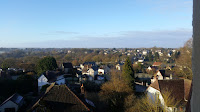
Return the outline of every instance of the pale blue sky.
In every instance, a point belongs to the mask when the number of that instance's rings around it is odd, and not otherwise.
[[[179,47],[183,46],[184,42],[192,37],[192,0],[0,0],[0,47],[55,47],[59,48],[68,47],[77,47],[91,48],[100,47],[151,47],[155,46],[162,47]]]

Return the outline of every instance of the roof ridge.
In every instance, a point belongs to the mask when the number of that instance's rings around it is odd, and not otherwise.
[[[55,83],[55,82],[51,84],[46,90],[44,96],[46,94],[54,87]]]
[[[84,105],[87,110],[90,111],[90,110],[78,97],[65,85],[68,90],[79,100],[82,105]]]

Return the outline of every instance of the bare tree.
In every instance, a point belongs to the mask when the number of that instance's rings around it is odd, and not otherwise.
[[[178,72],[178,74],[180,74],[184,76],[184,77],[188,79],[192,79],[192,41],[193,41],[191,37],[185,44],[184,47],[180,48],[180,55],[176,61],[176,63],[177,67],[176,72]]]

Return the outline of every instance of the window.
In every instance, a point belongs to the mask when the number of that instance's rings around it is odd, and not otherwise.
[[[5,112],[15,112],[15,108],[5,108]]]

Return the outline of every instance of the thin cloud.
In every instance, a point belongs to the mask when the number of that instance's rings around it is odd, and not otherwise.
[[[79,32],[75,32],[65,31],[50,31],[52,32],[42,33],[40,34],[45,35],[66,35],[79,34]]]
[[[188,29],[178,29],[176,30],[171,30],[151,31],[126,31],[118,32],[118,36],[114,36],[110,35],[105,37],[103,36],[81,36],[75,37],[78,39],[72,40],[53,40],[40,42],[34,43],[29,43],[23,44],[22,48],[23,47],[40,47],[49,48],[47,47],[54,48],[69,48],[67,47],[74,48],[122,48],[128,47],[129,48],[148,47],[152,47],[156,46],[158,47],[175,48],[182,47],[187,40],[192,37],[192,30]]]
[[[192,3],[194,3],[190,0],[191,1],[176,0],[160,0],[162,1],[158,1],[154,4],[157,6],[152,8],[157,12],[166,13],[171,13],[171,11],[176,12],[182,12],[184,9],[184,11],[190,9],[192,9]]]
[[[73,32],[61,31],[55,31],[55,33],[60,34],[80,34],[77,32]]]

